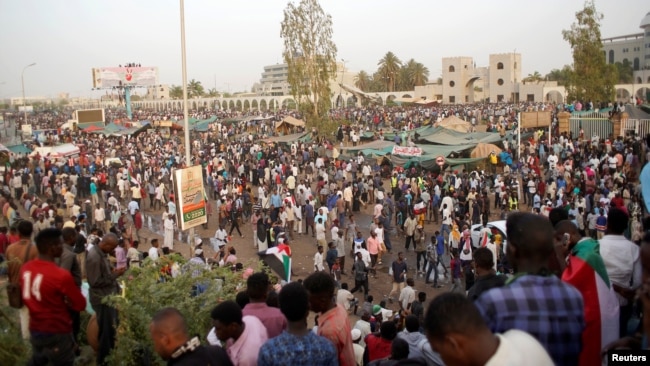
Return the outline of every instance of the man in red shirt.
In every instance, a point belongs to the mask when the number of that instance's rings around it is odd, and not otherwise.
[[[29,310],[30,316],[29,327],[33,352],[30,364],[36,364],[73,365],[74,361],[76,344],[72,333],[72,321],[69,310],[82,311],[86,306],[86,301],[80,290],[76,285],[70,272],[57,266],[54,259],[61,257],[63,250],[63,242],[61,230],[49,228],[41,231],[35,239],[39,257],[24,264],[20,272],[20,280],[23,302]]]

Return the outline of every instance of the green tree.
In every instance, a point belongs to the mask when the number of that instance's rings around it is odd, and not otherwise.
[[[336,76],[336,62],[337,48],[332,39],[333,32],[331,15],[325,13],[317,0],[300,0],[299,4],[289,3],[284,11],[284,18],[281,24],[281,31],[280,35],[284,43],[283,59],[288,66],[288,79],[293,97],[300,105],[300,109],[306,113],[308,122],[313,116],[316,121],[330,108],[332,91],[330,89],[330,80]]]
[[[555,81],[561,86],[565,86],[569,84],[571,76],[572,70],[570,65],[566,65],[561,69],[553,69],[544,77],[550,81]]]
[[[219,92],[215,89],[217,88],[212,88],[208,90],[206,96],[209,97],[213,97],[211,98],[217,97],[219,96]]]
[[[407,62],[406,67],[408,71],[408,82],[411,87],[412,88],[416,86],[422,86],[426,84],[429,76],[429,72],[428,68],[421,63],[417,62],[413,59],[411,59]]]
[[[401,61],[393,52],[389,51],[378,63],[379,68],[378,71],[386,86],[385,91],[394,91],[395,86],[399,71],[402,65]]]
[[[528,75],[525,79],[524,77],[524,82],[538,82],[542,80],[542,76],[541,75],[538,71],[534,71],[532,74],[528,74]]]
[[[204,88],[200,81],[198,81],[194,79],[193,79],[188,82],[187,88],[188,98],[197,98],[202,96],[206,93],[205,92]]]
[[[617,70],[618,83],[625,84],[629,84],[633,83],[633,68],[631,64],[628,59],[624,59],[622,63],[621,62],[617,62],[614,64]]]
[[[363,91],[368,91],[370,84],[372,81],[371,77],[366,71],[362,70],[354,77],[354,83],[356,87]]]
[[[570,99],[589,101],[605,101],[612,100],[614,96],[614,85],[616,81],[616,66],[606,64],[601,38],[600,25],[603,15],[597,11],[593,2],[588,0],[585,4],[583,9],[576,13],[576,21],[572,25],[570,29],[562,31],[563,37],[571,46],[573,53],[573,67],[568,88]]]
[[[171,99],[182,99],[183,97],[183,90],[181,86],[178,86],[172,85],[169,90],[169,95]]]

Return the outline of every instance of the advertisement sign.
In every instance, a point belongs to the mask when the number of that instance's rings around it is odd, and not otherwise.
[[[153,86],[158,84],[158,71],[157,67],[106,67],[102,68],[96,68],[92,69],[93,83],[93,88],[106,88],[131,85],[134,86]]]
[[[392,151],[392,155],[413,156],[420,156],[422,155],[422,151],[420,148],[416,147],[410,147],[394,146]]]
[[[207,219],[206,203],[204,199],[204,192],[202,167],[200,165],[182,169],[178,169],[174,171],[174,190],[176,199],[178,224],[181,230],[185,230],[206,223]]]

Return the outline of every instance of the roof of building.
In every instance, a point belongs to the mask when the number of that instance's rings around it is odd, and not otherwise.
[[[650,26],[650,12],[648,12],[645,16],[641,22],[640,27],[640,28],[644,28],[648,26]]]

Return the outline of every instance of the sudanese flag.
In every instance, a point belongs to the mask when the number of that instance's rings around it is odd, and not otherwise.
[[[573,247],[567,261],[567,266],[562,275],[562,280],[576,287],[583,296],[584,302],[585,327],[582,337],[582,351],[580,355],[579,366],[597,365],[601,364],[601,349],[618,338],[619,320],[619,302],[609,280],[603,260],[599,253],[599,244],[596,240],[589,238],[580,241]]]
[[[260,252],[258,254],[264,263],[269,267],[283,280],[290,283],[291,271],[291,247],[285,244],[279,244],[279,245]]]

